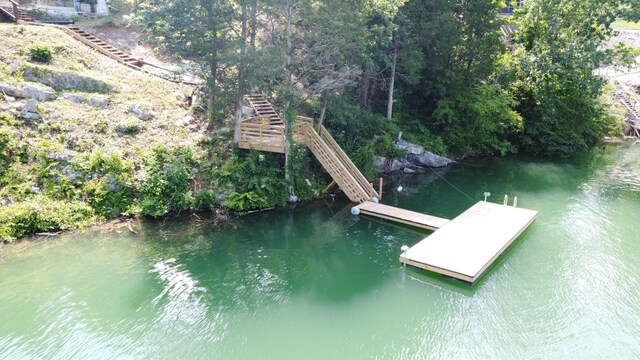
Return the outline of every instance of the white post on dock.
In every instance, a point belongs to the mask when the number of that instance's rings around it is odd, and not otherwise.
[[[403,245],[401,248],[403,261],[403,265],[406,269],[407,253],[410,248],[407,245]]]
[[[507,206],[508,204],[508,195],[505,195],[503,203],[504,206]]]

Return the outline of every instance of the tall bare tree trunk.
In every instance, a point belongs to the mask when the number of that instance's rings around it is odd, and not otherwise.
[[[238,143],[240,138],[240,134],[243,111],[243,100],[246,89],[245,88],[246,65],[247,59],[246,49],[247,27],[247,9],[246,0],[241,2],[241,57],[239,65],[238,84],[236,103],[235,125],[234,130],[234,143]]]
[[[326,111],[328,101],[327,100],[326,96],[321,96],[321,107],[317,127],[319,133],[322,127]]]
[[[209,28],[214,34],[212,40],[209,65],[210,65],[210,77],[208,80],[208,85],[209,91],[207,105],[207,110],[209,123],[208,128],[213,129],[215,118],[214,114],[215,110],[214,111],[217,89],[218,54],[217,23],[215,17],[215,11],[213,7],[213,2],[211,2],[207,8],[209,19]]]
[[[397,44],[394,44],[393,53],[391,72],[390,84],[388,96],[387,113],[387,119],[391,121],[393,113],[394,91],[396,73],[397,57],[397,52],[398,48]]]
[[[285,135],[285,180],[291,183],[291,176],[289,166],[289,156],[291,147],[293,130],[292,130],[294,119],[291,110],[291,98],[293,94],[292,79],[292,27],[293,5],[288,3],[287,8],[287,53],[286,68],[287,74],[286,97],[285,110],[286,108],[285,119],[286,128]],[[290,198],[294,198],[295,196],[293,185],[290,185]]]
[[[256,45],[257,23],[257,9],[258,5],[257,0],[253,0],[252,3],[250,19],[250,46],[251,50],[255,50]]]

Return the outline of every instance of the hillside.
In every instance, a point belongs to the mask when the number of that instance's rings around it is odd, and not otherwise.
[[[202,176],[197,176],[204,141],[207,137],[206,125],[195,120],[186,102],[186,95],[192,92],[191,88],[168,82],[128,68],[98,53],[55,28],[46,27],[0,24],[0,153],[0,240],[11,240],[26,233],[71,228],[88,224],[94,220],[141,213],[161,216],[174,208],[171,200],[164,200],[168,195],[181,193],[186,197],[178,207],[189,207],[192,198],[188,182],[198,177],[202,186]],[[30,50],[37,47],[52,54],[50,63],[33,62]],[[172,184],[168,179],[171,164],[177,164],[172,175],[183,178],[182,184]]]
[[[205,127],[196,123],[184,125],[182,120],[190,114],[184,102],[185,95],[191,93],[191,88],[168,82],[128,68],[100,54],[57,29],[48,27],[1,25],[0,28],[0,85],[16,87],[34,86],[51,91],[46,85],[25,80],[24,69],[37,68],[56,73],[70,73],[103,82],[113,90],[81,88],[54,88],[57,98],[51,101],[40,101],[38,106],[44,114],[44,121],[31,129],[39,131],[38,138],[50,141],[54,151],[66,154],[90,151],[99,145],[109,149],[119,149],[127,155],[132,152],[162,144],[169,147],[193,145],[203,136]],[[50,48],[53,54],[51,64],[41,64],[30,61],[28,48],[35,44],[44,44]],[[3,100],[2,113],[16,115],[18,109],[24,106],[26,99],[17,98],[13,104]],[[118,125],[140,128],[136,134],[123,137],[119,130]],[[130,110],[136,107],[151,116],[148,121],[142,120]],[[30,133],[28,127],[21,127],[24,141],[29,141]]]

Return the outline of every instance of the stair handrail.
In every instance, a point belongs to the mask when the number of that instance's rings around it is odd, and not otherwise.
[[[15,21],[17,22],[19,19],[19,4],[15,1],[14,0],[10,0],[10,2],[12,5],[13,10],[14,14]]]
[[[284,152],[284,125],[272,125],[264,122],[264,119],[260,117],[255,117],[244,120],[240,125],[240,131],[238,144],[242,148],[255,148],[260,150],[271,149],[265,151],[271,151]],[[259,119],[260,123],[251,122]]]
[[[367,193],[366,188],[361,187],[361,186],[337,155],[322,138],[309,123],[303,123],[300,125],[306,127],[308,136],[312,138],[315,137],[319,144],[325,147],[325,152],[337,166],[337,171],[342,172],[344,177],[354,185],[354,196],[349,199],[355,202],[361,202],[370,200],[370,194]],[[341,184],[343,179],[339,176],[341,174],[335,174],[337,175],[334,179],[344,190],[348,190],[348,184]],[[313,152],[314,148],[312,141],[308,141],[307,145]],[[322,162],[321,156],[317,156],[318,160]],[[325,166],[329,172],[328,166]]]
[[[346,168],[350,171],[355,179],[359,184],[363,190],[367,191],[369,195],[371,195],[379,199],[380,198],[378,193],[371,184],[364,176],[355,165],[346,153],[342,149],[329,132],[323,125],[320,125],[320,134],[321,138],[327,142],[330,147],[330,149],[334,151],[340,160],[344,163]]]

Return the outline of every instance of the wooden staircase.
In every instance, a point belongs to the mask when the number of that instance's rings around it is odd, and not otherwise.
[[[293,135],[294,141],[307,146],[337,184],[352,202],[361,203],[371,201],[374,197],[379,199],[379,195],[338,144],[325,127],[321,126],[316,130],[313,124],[313,119],[299,116],[293,128]],[[273,107],[262,95],[253,94],[245,98],[253,108],[258,116],[243,121],[240,127],[240,134],[238,144],[239,148],[280,153],[285,153],[285,126]]]
[[[634,131],[636,136],[640,139],[640,114],[636,108],[631,102],[629,93],[625,91],[618,87],[614,92],[614,96],[618,101],[621,104],[627,109],[627,116],[626,120],[628,124]]]
[[[137,58],[121,50],[112,44],[76,26],[60,26],[52,23],[40,22],[28,17],[26,12],[19,8],[19,4],[14,0],[0,0],[0,15],[3,15],[15,22],[21,22],[34,25],[43,26],[50,26],[58,28],[101,53],[133,69],[145,72],[171,82],[189,85],[199,86],[203,84],[201,80],[191,76],[177,75],[171,70],[146,62],[142,59]],[[60,21],[55,24],[62,24]]]
[[[25,11],[19,8],[19,4],[13,0],[9,0],[8,4],[5,2],[0,3],[0,13],[1,13],[13,21],[16,22],[20,21],[30,23],[34,23],[35,21],[27,15]]]
[[[262,94],[252,94],[245,97],[245,99],[249,105],[253,108],[255,113],[256,113],[256,117],[262,118],[267,120],[270,125],[284,125],[284,122],[270,102],[266,100]]]
[[[203,83],[195,78],[191,78],[183,76],[176,77],[172,71],[156,65],[146,62],[142,59],[137,58],[123,51],[106,41],[78,27],[70,26],[57,26],[61,29],[73,37],[91,47],[101,53],[115,60],[124,65],[136,70],[145,72],[145,73],[156,76],[171,82],[199,86]]]
[[[379,194],[374,190],[372,186],[354,164],[329,133],[324,126],[320,126],[320,134],[316,131],[311,123],[305,122],[298,124],[306,134],[306,139],[305,144],[351,201],[357,203],[362,203],[370,201],[374,198],[379,198]]]
[[[108,56],[128,66],[140,68],[145,64],[142,60],[134,57],[110,44],[108,42],[77,27],[66,27],[66,32],[71,34],[75,38]]]

